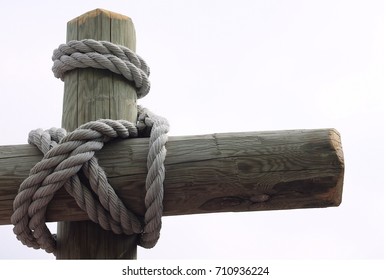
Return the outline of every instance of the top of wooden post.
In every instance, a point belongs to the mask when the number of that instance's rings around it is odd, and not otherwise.
[[[77,36],[77,40],[88,39],[103,40],[122,45],[127,47],[134,51],[135,51],[136,42],[135,29],[132,20],[127,16],[99,8],[85,13],[69,21],[68,24],[68,28],[67,41],[73,40]],[[88,31],[84,29],[76,34],[69,34],[69,29],[74,29],[69,27],[74,26],[79,26],[80,29],[85,25],[89,26]],[[91,23],[95,25],[95,28],[91,28]],[[115,26],[120,24],[120,28],[116,28]]]
[[[64,103],[62,127],[70,131],[87,122],[102,118],[119,119],[125,119],[135,123],[137,115],[137,106],[136,108],[137,97],[135,88],[123,77],[106,70],[86,68],[84,69],[76,69],[67,73],[64,78]],[[134,51],[136,50],[136,41],[135,28],[132,21],[129,17],[109,11],[101,9],[95,9],[71,20],[67,24],[67,42],[74,40],[92,39],[99,41],[107,41],[124,46]]]
[[[93,10],[92,10],[85,13],[69,21],[69,22],[73,22],[76,21],[80,23],[84,23],[86,19],[96,17],[103,15],[107,16],[105,17],[114,18],[120,20],[132,20],[129,17],[121,14],[106,10],[104,9],[98,8]]]

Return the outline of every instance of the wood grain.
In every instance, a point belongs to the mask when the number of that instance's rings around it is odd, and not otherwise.
[[[298,130],[217,134],[180,137],[170,137],[167,144],[166,177],[164,184],[164,216],[222,212],[233,212],[325,207],[337,206],[341,203],[344,172],[344,162],[340,136],[335,129],[320,129],[318,130]],[[148,144],[148,138],[139,138],[109,142],[97,155],[100,164],[106,172],[110,182],[127,207],[140,216],[144,215],[145,209],[143,201],[145,193],[144,185],[147,172],[146,163]],[[28,145],[0,146],[0,224],[8,224],[12,210],[12,203],[19,185],[28,175],[29,170],[42,157],[37,149]],[[88,218],[65,191],[61,190],[49,205],[47,215],[48,221],[82,221]]]

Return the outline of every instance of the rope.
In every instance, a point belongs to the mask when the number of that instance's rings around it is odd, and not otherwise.
[[[97,41],[89,39],[78,41],[70,41],[65,44],[61,44],[53,53],[52,59],[54,63],[52,69],[56,78],[64,79],[64,74],[68,71],[78,68],[86,68],[90,67],[98,69],[107,69],[114,73],[122,75],[134,85],[136,89],[138,98],[146,96],[150,88],[150,83],[148,77],[150,73],[150,69],[142,58],[126,47],[116,45],[110,42],[104,41]]]
[[[41,248],[50,253],[55,252],[56,240],[45,224],[45,214],[47,206],[57,191],[64,186],[68,193],[74,198],[81,209],[85,210],[91,220],[107,230],[111,230],[117,234],[141,234],[139,244],[146,248],[152,248],[158,242],[161,225],[163,189],[163,184],[165,172],[164,163],[166,153],[165,144],[168,139],[167,134],[169,127],[166,120],[153,114],[140,106],[139,124],[136,128],[132,123],[126,121],[100,120],[87,123],[67,135],[64,129],[52,129],[44,131],[40,129],[31,131],[29,135],[29,143],[37,146],[44,155],[43,159],[34,166],[30,172],[30,176],[23,181],[14,202],[14,212],[10,219],[14,226],[14,232],[19,240],[25,245],[36,249]],[[143,223],[128,209],[118,197],[109,183],[105,174],[93,154],[102,148],[104,143],[115,138],[137,137],[139,132],[143,132],[146,128],[150,129],[150,149],[147,162],[148,172],[146,183],[146,193],[145,204],[147,209]],[[95,199],[93,193],[82,184],[77,174],[81,170],[88,179],[92,190],[98,196],[99,202]]]
[[[149,110],[138,107],[139,117],[139,127],[151,127],[149,146],[149,151],[147,159],[147,164],[148,172],[146,180],[146,189],[145,204],[146,208],[145,219],[145,226],[141,241],[141,246],[148,248],[154,247],[159,237],[163,208],[163,183],[165,176],[165,171],[164,162],[166,155],[166,150],[165,145],[168,140],[167,134],[169,130],[169,125],[166,119],[153,114]]]
[[[63,129],[54,128],[47,130],[38,129],[30,132],[28,142],[36,147],[44,154],[43,159],[32,168],[28,177],[21,184],[13,204],[14,212],[11,219],[17,239],[27,246],[37,249],[41,248],[50,253],[56,253],[56,235],[51,233],[45,223],[45,216],[47,207],[57,191],[63,187],[76,201],[79,207],[86,212],[90,220],[100,225],[103,229],[112,231],[117,234],[140,234],[139,245],[148,248],[154,247],[158,240],[160,235],[163,206],[163,183],[165,176],[164,162],[166,155],[165,145],[168,140],[169,125],[166,119],[156,115],[145,108],[138,106],[138,117],[136,125],[124,120],[117,121],[105,119],[90,122],[83,125],[69,134]],[[139,135],[150,137],[147,164],[148,173],[145,182],[146,194],[145,199],[146,213],[143,221],[130,211],[115,193],[97,159],[93,154],[101,149],[105,143],[115,138],[139,137]],[[63,79],[66,72],[78,68],[92,67],[101,69],[105,68],[122,75],[135,84],[139,98],[145,96],[151,87],[148,78],[150,71],[144,60],[127,48],[115,45],[109,42],[89,40],[71,41],[66,44],[60,45],[53,53],[53,72],[56,77]],[[82,172],[89,181],[90,188],[83,185],[78,174]]]

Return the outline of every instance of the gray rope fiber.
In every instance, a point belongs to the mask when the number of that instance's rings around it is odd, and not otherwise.
[[[151,127],[149,143],[149,151],[147,159],[147,164],[148,172],[146,180],[146,189],[145,204],[146,208],[145,219],[145,226],[141,241],[141,246],[148,248],[152,248],[158,240],[161,227],[161,221],[163,210],[163,182],[165,178],[165,172],[164,161],[167,153],[165,146],[168,140],[169,123],[166,119],[156,115],[140,107],[138,110],[139,114],[139,128],[141,129]]]
[[[89,39],[79,41],[73,40],[65,44],[61,44],[53,53],[52,59],[54,63],[52,69],[56,78],[64,79],[64,74],[68,71],[78,68],[86,68],[90,67],[100,69],[107,69],[114,73],[122,75],[134,85],[136,89],[138,98],[146,96],[150,88],[150,83],[148,77],[150,73],[150,69],[142,58],[128,48],[123,46],[116,45],[110,42],[104,41],[98,41]]]
[[[21,184],[13,203],[14,212],[11,219],[17,239],[27,246],[37,249],[41,248],[50,253],[56,253],[56,236],[51,234],[45,223],[46,210],[55,193],[63,187],[76,201],[78,206],[87,213],[89,219],[98,224],[105,230],[110,230],[117,234],[140,234],[139,245],[145,248],[153,248],[158,240],[160,235],[163,206],[163,184],[165,177],[164,161],[166,156],[166,150],[165,145],[168,140],[169,123],[166,119],[154,114],[145,108],[138,106],[138,116],[136,125],[124,120],[117,121],[105,119],[86,123],[68,134],[64,129],[53,128],[49,130],[36,129],[30,132],[28,142],[37,147],[44,154],[43,159],[32,168],[28,177]],[[103,147],[105,143],[115,138],[127,138],[136,137],[140,135],[149,137],[149,150],[147,160],[148,173],[145,182],[146,193],[145,200],[146,212],[143,222],[128,209],[116,194],[94,154]],[[82,41],[72,41],[54,51],[53,58],[54,62],[53,71],[56,77],[63,78],[66,71],[74,69],[60,65],[70,65],[63,62],[69,54],[73,55],[79,51],[89,53],[93,50],[101,52],[104,56],[115,56],[123,60],[125,64],[134,63],[141,74],[137,77],[148,80],[135,81],[140,98],[148,93],[150,85],[148,81],[149,69],[145,62],[126,48],[107,42],[98,42],[90,39]],[[81,171],[89,181],[90,188],[83,185],[79,177]],[[85,64],[71,67],[86,67]]]
[[[163,189],[163,183],[165,175],[164,162],[166,154],[165,145],[168,139],[167,133],[169,129],[166,119],[156,116],[145,108],[139,107],[139,119],[137,127],[126,121],[100,120],[87,123],[67,135],[64,129],[52,129],[45,131],[39,129],[31,131],[29,135],[29,143],[38,147],[44,155],[43,159],[34,166],[30,172],[30,176],[23,181],[14,202],[14,212],[10,219],[14,226],[14,232],[19,240],[25,245],[36,249],[41,248],[50,253],[55,252],[56,241],[45,224],[45,213],[48,204],[59,189],[64,186],[70,195],[74,197],[79,207],[87,212],[89,218],[106,230],[111,230],[118,234],[141,234],[139,244],[146,248],[152,248],[158,242],[161,225]],[[149,151],[147,161],[148,172],[146,180],[146,191],[145,204],[147,209],[144,220],[140,222],[136,216],[128,210],[109,183],[105,174],[93,154],[102,148],[104,143],[115,138],[137,137],[140,132],[150,128]],[[92,190],[98,196],[99,201],[95,200],[92,192],[81,183],[77,174],[81,170],[88,179]]]

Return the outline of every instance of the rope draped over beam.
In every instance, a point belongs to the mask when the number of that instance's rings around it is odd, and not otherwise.
[[[37,146],[44,155],[43,159],[33,167],[28,178],[23,181],[14,202],[14,212],[11,218],[17,238],[25,245],[37,249],[41,248],[50,253],[56,253],[56,236],[51,234],[45,223],[45,215],[47,206],[54,196],[55,192],[64,187],[75,200],[80,208],[87,212],[89,218],[94,222],[99,224],[103,229],[110,230],[117,234],[140,234],[139,245],[146,248],[153,248],[159,239],[161,226],[163,191],[163,183],[165,176],[164,162],[166,155],[165,145],[168,140],[169,125],[166,119],[156,115],[145,108],[138,106],[138,116],[136,124],[123,120],[116,121],[105,119],[89,122],[68,134],[64,129],[34,130],[30,132],[28,142],[33,145]],[[139,135],[149,137],[149,151],[147,159],[147,168],[145,205],[147,210],[142,221],[127,208],[117,195],[107,179],[95,156],[95,152],[103,148],[103,144],[115,138],[139,137]],[[101,42],[90,40],[82,41],[71,41],[67,44],[62,45],[54,51],[53,58],[54,63],[53,70],[56,77],[63,78],[66,72],[76,68],[94,67],[108,69],[115,73],[120,73],[135,84],[139,99],[149,93],[150,85],[148,78],[150,71],[145,61],[126,47],[115,45],[109,42]],[[90,188],[84,186],[79,177],[81,171],[89,182]]]

